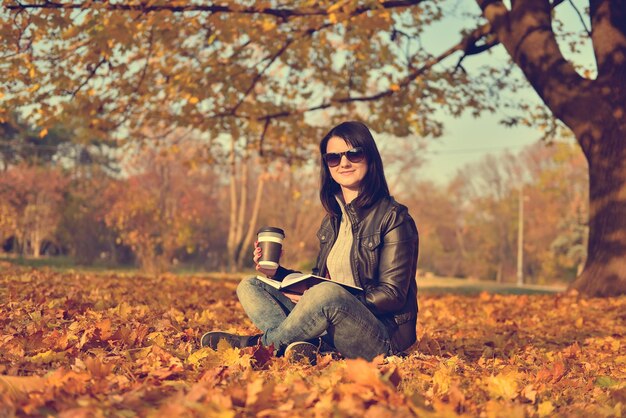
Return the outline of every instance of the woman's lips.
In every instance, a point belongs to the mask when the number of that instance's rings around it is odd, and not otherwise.
[[[355,172],[353,171],[355,170],[351,171],[340,172],[340,174],[345,175],[351,174]]]

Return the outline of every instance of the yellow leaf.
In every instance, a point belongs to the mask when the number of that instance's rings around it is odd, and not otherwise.
[[[187,357],[186,362],[187,364],[196,365],[202,360],[215,354],[215,351],[208,347],[204,347],[194,352]]]
[[[451,377],[450,373],[451,371],[448,367],[443,366],[436,371],[433,376],[433,387],[434,393],[439,394],[437,395],[442,395],[446,394],[449,390],[451,383]]]
[[[575,326],[577,329],[581,329],[583,327],[583,323],[584,321],[582,317],[580,317],[576,320],[575,325]]]
[[[146,338],[149,343],[158,345],[159,346],[163,347],[165,344],[165,337],[159,332],[153,332],[149,334],[148,334]]]
[[[185,317],[184,313],[174,308],[171,308],[168,313],[169,313],[169,316],[179,323],[183,322],[185,318]]]
[[[521,392],[522,395],[532,403],[534,403],[536,399],[537,392],[533,386],[534,385],[527,385]]]
[[[223,365],[231,367],[239,366],[244,369],[248,369],[251,368],[252,360],[252,355],[250,354],[242,353],[239,349],[235,348],[231,348],[224,350],[219,350],[219,344],[218,346],[218,351],[220,354],[220,359]]]
[[[507,373],[502,372],[496,376],[490,376],[488,379],[488,386],[487,388],[491,396],[495,398],[502,398],[507,400],[511,400],[517,397],[519,390],[517,380],[517,374],[513,372]]]
[[[194,104],[198,103],[199,101],[200,100],[196,97],[195,96],[191,97],[188,101],[189,103]]]
[[[26,358],[29,362],[40,364],[45,363],[49,363],[55,361],[60,360],[64,358],[66,353],[64,352],[55,352],[51,350],[41,353],[39,353],[31,357]]]
[[[393,92],[398,91],[400,90],[400,86],[397,84],[393,84],[390,86],[390,90],[395,91]]]
[[[338,20],[337,17],[338,16],[334,13],[330,13],[329,16],[329,20],[331,24],[336,24]]]
[[[273,30],[276,26],[275,22],[274,22],[270,20],[264,20],[262,24],[262,27],[264,31],[269,31]]]
[[[540,417],[544,417],[549,416],[553,413],[554,409],[554,407],[550,401],[544,401],[538,405],[538,410],[537,412]]]
[[[210,310],[207,309],[202,311],[202,312],[197,320],[197,322],[201,325],[207,325],[214,321],[218,319],[216,315]]]
[[[45,128],[40,131],[39,136],[40,138],[44,138],[48,133],[48,129],[46,128]]]

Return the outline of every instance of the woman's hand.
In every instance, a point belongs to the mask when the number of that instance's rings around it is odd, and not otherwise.
[[[255,247],[253,255],[253,260],[255,265],[255,269],[261,273],[264,274],[269,277],[273,277],[278,269],[269,269],[261,267],[258,263],[261,257],[261,249],[258,245],[258,241],[255,241],[254,246]],[[282,250],[281,252],[281,257],[282,255]]]
[[[289,293],[285,292],[281,292],[286,296],[294,303],[296,303],[301,299],[302,295],[298,294]]]

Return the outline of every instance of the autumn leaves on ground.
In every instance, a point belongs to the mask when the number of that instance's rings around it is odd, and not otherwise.
[[[199,348],[199,338],[205,330],[218,329],[247,333],[256,331],[246,318],[235,296],[236,279],[213,276],[182,277],[174,276],[149,277],[108,274],[59,273],[4,266],[0,275],[0,416],[256,416],[459,416],[620,416],[626,412],[626,297],[588,300],[572,295],[446,295],[422,292],[420,296],[419,341],[405,357],[378,358],[373,361],[320,359],[317,365],[291,364],[261,348],[239,350],[225,346],[215,351]]]

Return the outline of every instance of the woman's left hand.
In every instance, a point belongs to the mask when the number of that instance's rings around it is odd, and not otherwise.
[[[301,298],[302,296],[303,295],[284,292],[282,293],[289,298],[293,303],[297,303]]]

